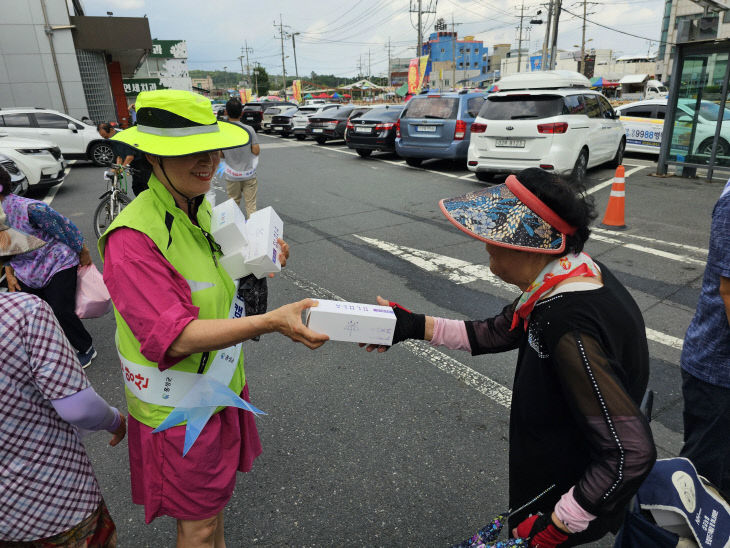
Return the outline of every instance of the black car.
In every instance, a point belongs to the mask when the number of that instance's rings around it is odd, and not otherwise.
[[[340,139],[344,139],[348,119],[352,113],[360,107],[353,106],[341,106],[337,108],[329,110],[319,115],[311,117],[306,127],[306,135],[312,137],[319,145],[324,144],[327,140]]]
[[[403,109],[400,105],[375,107],[356,119],[349,121],[347,126],[346,141],[348,147],[355,149],[360,156],[367,157],[374,151],[395,152],[396,123]]]
[[[286,137],[292,133],[293,127],[292,121],[293,117],[301,111],[296,107],[292,107],[279,114],[273,116],[270,125],[271,132],[280,134],[284,137]]]
[[[241,121],[243,123],[252,126],[257,131],[261,131],[262,127],[263,113],[267,108],[274,106],[287,106],[292,107],[296,106],[294,103],[278,101],[263,101],[261,102],[249,102],[244,105]]]

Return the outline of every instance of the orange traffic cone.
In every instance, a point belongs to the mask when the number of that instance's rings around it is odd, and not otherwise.
[[[625,208],[625,170],[623,165],[619,165],[616,170],[605,215],[601,224],[602,227],[618,230],[626,229],[624,212]]]

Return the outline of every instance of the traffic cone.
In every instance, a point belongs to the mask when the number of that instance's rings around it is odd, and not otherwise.
[[[623,165],[619,165],[616,170],[605,215],[601,224],[603,227],[616,230],[621,230],[626,229],[624,212],[625,208],[625,170]]]

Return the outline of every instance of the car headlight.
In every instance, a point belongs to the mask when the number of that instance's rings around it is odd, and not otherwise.
[[[19,152],[26,155],[43,155],[45,154],[52,155],[51,151],[47,149],[43,148],[28,148],[24,149],[15,149]]]

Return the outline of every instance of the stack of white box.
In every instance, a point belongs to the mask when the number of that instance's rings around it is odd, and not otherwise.
[[[241,210],[234,200],[230,199],[212,209],[211,233],[216,242],[220,245],[224,255],[220,258],[221,265],[234,280],[253,274],[260,279],[267,274],[281,271],[280,256],[280,247],[277,240],[283,236],[283,223],[271,206],[252,213],[247,223]]]
[[[345,302],[317,299],[319,305],[307,309],[305,321],[306,325],[316,332],[328,335],[331,340],[391,346],[396,324],[396,317],[391,307],[361,303]]]

